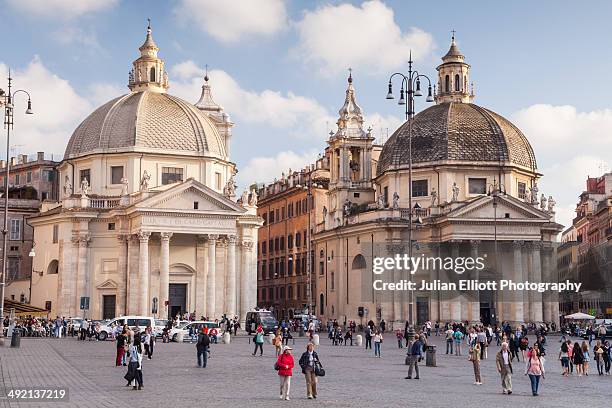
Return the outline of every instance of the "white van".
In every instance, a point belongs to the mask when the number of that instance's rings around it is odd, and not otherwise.
[[[104,341],[110,336],[113,329],[113,322],[115,329],[118,325],[122,327],[126,324],[132,329],[138,327],[142,333],[146,327],[155,328],[155,320],[153,317],[139,316],[135,316],[131,315],[129,316],[123,316],[112,319],[106,324],[105,324],[100,327],[99,340]]]

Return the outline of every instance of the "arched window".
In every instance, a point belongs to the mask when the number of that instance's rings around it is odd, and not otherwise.
[[[155,68],[153,67],[151,67],[150,72],[150,82],[155,82],[156,80],[156,75]]]
[[[455,77],[455,91],[460,91],[460,78],[458,74],[456,74]]]
[[[320,303],[319,311],[320,313],[318,314],[323,315],[324,313],[324,295],[322,292],[320,295],[319,303]]]
[[[366,267],[366,261],[362,254],[357,254],[359,255],[355,256],[352,262],[352,269],[365,269]]]
[[[322,250],[320,250],[320,258],[324,258],[324,251]]]
[[[450,92],[450,80],[449,75],[446,75],[445,78],[445,92]]]
[[[58,274],[58,260],[52,260],[49,264],[47,270],[47,274]]]

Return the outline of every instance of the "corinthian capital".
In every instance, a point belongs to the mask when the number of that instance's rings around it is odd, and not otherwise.
[[[149,238],[150,238],[151,232],[145,231],[139,231],[137,234],[138,239],[142,242],[148,242]]]
[[[164,241],[169,241],[173,234],[172,232],[161,232],[160,235],[161,240]]]
[[[219,235],[217,234],[208,234],[207,238],[209,242],[215,242],[219,239]]]
[[[235,245],[237,241],[237,237],[234,235],[228,235],[227,240],[229,245]]]
[[[243,243],[241,243],[244,249],[248,250],[248,251],[252,250],[253,246],[253,241],[247,240],[243,241],[241,242]]]

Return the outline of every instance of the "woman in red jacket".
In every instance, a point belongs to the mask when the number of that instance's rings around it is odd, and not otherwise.
[[[292,347],[286,346],[283,350],[282,354],[278,358],[277,363],[278,373],[280,380],[280,400],[290,400],[289,396],[292,371],[294,367],[294,360],[291,354]]]

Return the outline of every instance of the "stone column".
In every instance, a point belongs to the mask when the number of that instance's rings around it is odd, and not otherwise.
[[[542,282],[542,278],[541,259],[540,252],[542,248],[542,241],[533,241],[531,244],[532,275],[529,280],[530,281],[539,283]],[[530,309],[530,321],[536,324],[541,324],[543,320],[542,292],[532,291],[533,299]]]
[[[242,242],[241,255],[241,269],[240,314],[241,325],[245,328],[244,323],[246,317],[246,313],[255,305],[250,304],[249,291],[251,290],[252,282],[249,282],[250,259],[251,260],[250,254],[254,243],[246,240]]]
[[[509,299],[511,303],[510,308],[510,320],[514,330],[518,324],[519,325],[526,321],[525,320],[523,304],[523,293],[518,291],[514,291],[508,294],[507,299]],[[520,282],[523,280],[522,257],[522,253],[523,241],[517,241],[519,240],[513,242],[513,259],[514,273],[511,279],[516,282]]]
[[[116,310],[119,312],[115,315],[127,315],[128,313],[127,309],[128,291],[128,275],[129,271],[128,266],[128,235],[122,234],[117,235],[119,249],[118,254],[118,280],[117,284],[118,288],[117,293],[117,299]]]
[[[148,316],[151,314],[149,310],[151,306],[149,288],[150,275],[149,266],[149,250],[148,246],[151,233],[146,231],[139,231],[138,236],[140,245],[139,250],[139,265],[140,291],[140,298],[139,313],[144,316]]]
[[[127,241],[128,261],[127,269],[128,267],[127,276],[127,310],[126,314],[130,314],[134,315],[139,313],[140,295],[138,273],[138,237],[135,235],[129,235]]]
[[[235,261],[236,253],[235,249],[236,245],[236,235],[228,235],[227,260],[227,281],[225,298],[226,296],[226,312],[229,318],[232,318],[236,313],[236,272]]]
[[[205,301],[206,297],[206,264],[205,241],[205,237],[200,235],[196,237],[196,296],[195,301],[196,317],[204,316],[207,314]]]
[[[160,276],[159,299],[158,308],[162,317],[167,317],[169,312],[165,302],[169,300],[169,283],[170,261],[170,239],[174,233],[171,232],[163,232],[159,234],[161,239],[160,262]]]
[[[92,317],[89,313],[89,311],[80,311],[80,297],[89,297],[89,274],[87,269],[89,264],[87,254],[87,248],[91,239],[87,233],[83,235],[79,235],[73,242],[77,248],[77,276],[76,287],[77,287],[75,303],[75,310],[83,316],[90,318]],[[90,308],[92,307],[90,298]]]
[[[208,234],[208,260],[207,283],[206,316],[211,320],[214,320],[216,316],[216,309],[215,311],[216,302],[216,242],[219,236],[214,234]]]
[[[481,319],[480,312],[480,302],[479,291],[470,291],[468,295],[469,300],[468,307],[468,319],[470,320],[470,324],[476,324],[480,323]],[[470,241],[471,257],[475,260],[479,255],[479,249],[481,241],[479,239]],[[472,279],[479,280],[480,274],[478,270],[474,270],[474,275],[469,278]]]
[[[558,328],[559,326],[559,294],[556,292],[546,292],[544,298],[544,321],[549,323],[554,322]],[[543,281],[548,282],[558,282],[559,278],[556,274],[556,268],[553,267],[553,254],[554,250],[551,242],[543,243]]]
[[[460,322],[464,316],[462,316],[462,301],[465,300],[458,289],[450,299],[450,311],[451,319],[456,322]],[[458,241],[453,240],[450,244],[451,246],[451,256],[454,260],[459,257],[459,252]],[[456,282],[458,281],[455,271],[450,271],[449,274],[453,274],[449,281]]]

